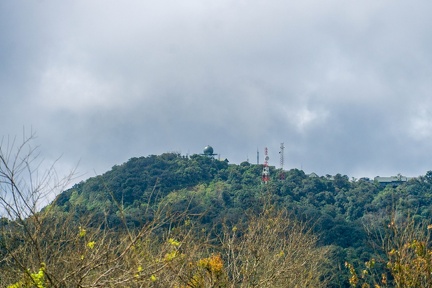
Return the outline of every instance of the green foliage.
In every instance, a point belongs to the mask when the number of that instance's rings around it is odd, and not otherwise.
[[[375,183],[364,180],[350,180],[348,176],[339,174],[320,177],[310,177],[300,170],[294,169],[285,172],[285,177],[282,181],[277,176],[281,171],[271,167],[271,181],[267,184],[261,183],[262,165],[253,165],[247,162],[237,165],[198,155],[187,157],[174,153],[166,153],[158,156],[152,155],[145,157],[133,158],[121,165],[114,166],[110,171],[77,184],[60,194],[48,209],[59,219],[66,216],[78,225],[86,218],[85,225],[90,229],[108,229],[121,231],[126,228],[134,231],[155,220],[158,211],[164,211],[172,220],[168,223],[162,223],[155,231],[155,235],[161,236],[165,230],[183,226],[183,217],[177,217],[188,210],[188,221],[192,221],[198,230],[209,231],[213,241],[222,232],[225,226],[247,227],[251,215],[258,215],[263,212],[263,203],[271,203],[278,209],[287,209],[296,218],[305,223],[311,223],[311,231],[318,235],[317,244],[323,247],[332,247],[334,264],[332,270],[326,271],[332,275],[336,275],[329,286],[349,287],[349,278],[356,273],[361,276],[362,271],[357,271],[365,262],[385,256],[385,252],[378,251],[369,245],[370,239],[377,240],[377,235],[382,232],[377,227],[387,225],[389,211],[396,211],[400,220],[410,216],[413,221],[418,223],[432,216],[432,172],[396,187],[382,187]],[[205,261],[216,261],[217,254],[210,254],[200,259],[208,259],[194,268],[201,277],[210,279],[214,276],[205,274],[201,268],[210,267]],[[0,223],[0,227],[10,226],[9,220],[3,219]],[[352,263],[350,269],[342,269],[345,262]],[[376,264],[373,269],[385,269],[383,265]],[[99,243],[95,241],[91,246],[97,248]],[[373,226],[375,235],[369,234]],[[0,251],[2,251],[2,239],[0,239]],[[34,266],[32,271],[37,271],[38,267]],[[89,253],[90,247],[84,245]],[[88,239],[87,245],[94,240]],[[146,275],[147,279],[155,275]]]
[[[409,217],[404,218],[394,213],[387,225],[380,228],[383,229],[376,234],[379,235],[378,247],[383,250],[378,259],[371,257],[362,265],[361,263],[351,264],[353,262],[345,262],[350,274],[349,282],[352,287],[431,287],[432,283],[432,244],[430,231],[432,228],[429,221],[418,222],[414,219]],[[375,227],[371,227],[371,232],[376,232]]]
[[[45,288],[45,282],[44,269],[42,266],[37,273],[33,273],[29,271],[26,271],[23,276],[21,280],[13,284],[7,286],[7,288],[33,288],[31,287],[40,288]]]

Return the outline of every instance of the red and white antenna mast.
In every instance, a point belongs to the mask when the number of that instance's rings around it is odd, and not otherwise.
[[[266,146],[265,148],[265,157],[263,169],[262,176],[262,180],[265,184],[266,183],[269,181],[269,173],[270,175],[268,163],[269,158],[268,155],[268,150]]]

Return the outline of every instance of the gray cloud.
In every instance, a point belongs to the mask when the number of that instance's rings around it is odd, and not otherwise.
[[[62,167],[71,167],[80,161],[78,169],[90,177],[132,157],[174,151],[184,154],[200,153],[205,144],[212,144],[218,154],[236,164],[248,159],[255,163],[257,148],[269,147],[271,164],[278,166],[280,141],[285,143],[285,168],[302,168],[322,174],[340,173],[358,177],[402,173],[413,177],[432,169],[432,160],[428,148],[432,135],[431,64],[430,5],[427,1],[325,1],[312,0],[296,2],[278,1],[158,1],[153,3],[138,1],[60,1],[4,1],[0,5],[0,82],[2,135],[20,134],[23,127],[32,127],[39,134],[37,139],[48,160],[61,156]]]

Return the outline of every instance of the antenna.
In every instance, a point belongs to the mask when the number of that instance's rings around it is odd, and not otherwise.
[[[269,179],[269,170],[268,161],[269,159],[268,154],[268,150],[266,146],[265,148],[265,158],[263,170],[262,175],[262,181],[266,184],[268,183]]]
[[[280,150],[279,155],[280,153],[280,167],[281,169],[280,180],[284,180],[285,178],[285,174],[283,169],[284,165],[284,147],[285,149],[284,143],[281,143]]]
[[[279,155],[280,153],[280,167],[283,171],[284,161],[284,143],[281,143],[280,150]]]
[[[257,147],[257,165],[259,165],[259,151]]]

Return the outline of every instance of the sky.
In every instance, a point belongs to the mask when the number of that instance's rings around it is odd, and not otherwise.
[[[258,150],[261,164],[264,160],[264,147],[268,148],[270,165],[280,167],[280,144],[284,143],[284,170],[296,168],[322,175],[338,173],[356,178],[394,175],[419,176],[432,169],[431,141],[432,137],[432,26],[432,1],[372,0],[305,0],[299,1],[265,0],[187,0],[183,1],[39,0],[0,0],[0,137],[21,139],[23,132],[36,134],[35,142],[45,162],[55,161],[60,174],[76,168],[77,181],[101,174],[131,158],[173,152],[189,155],[201,153],[206,145],[211,145],[220,158],[238,164],[247,160],[256,164]]]

